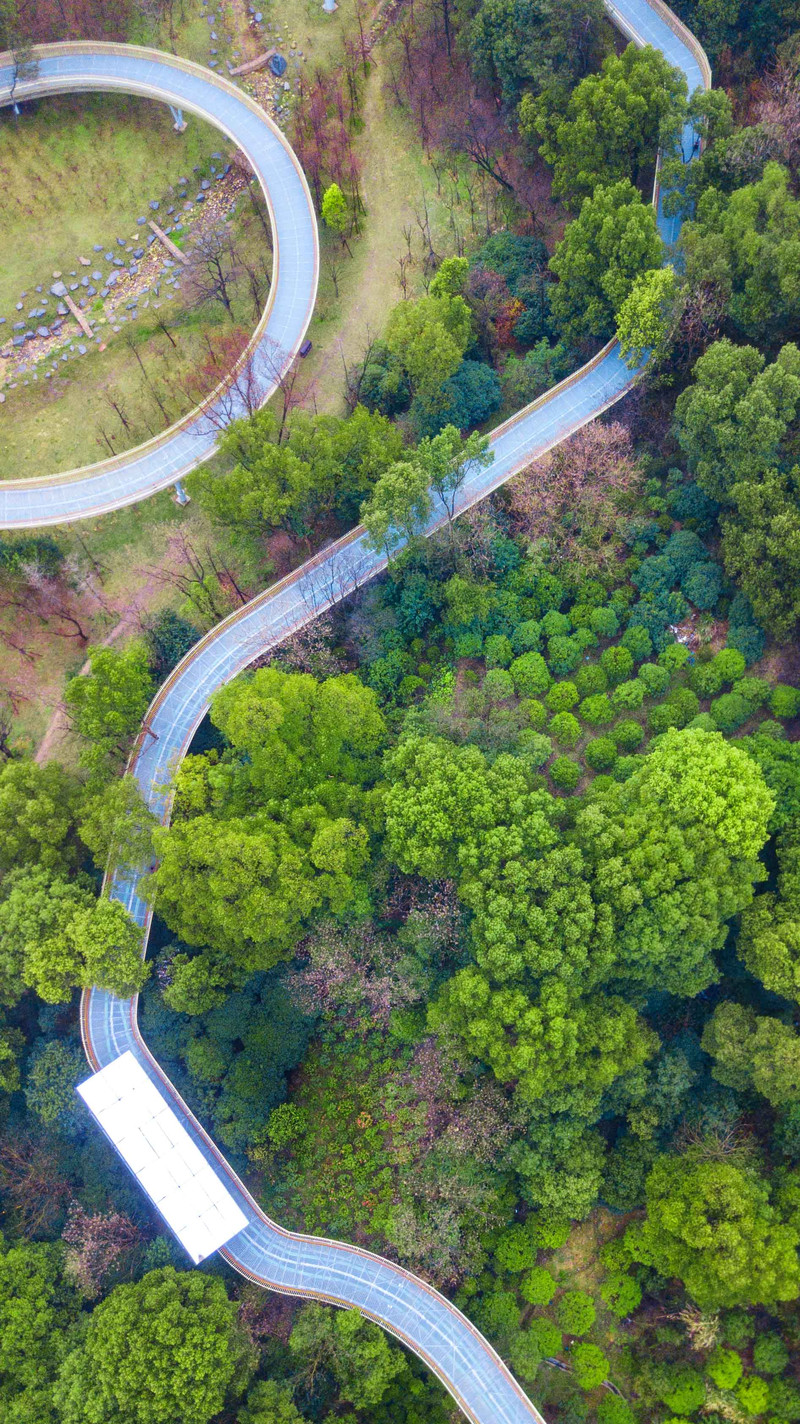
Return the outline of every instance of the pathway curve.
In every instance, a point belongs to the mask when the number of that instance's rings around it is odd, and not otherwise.
[[[95,1071],[130,1049],[175,1109],[192,1137],[247,1217],[248,1224],[221,1252],[237,1271],[263,1286],[289,1294],[355,1307],[403,1341],[431,1367],[473,1424],[543,1424],[542,1418],[492,1347],[454,1305],[419,1278],[386,1259],[347,1244],[289,1232],[268,1219],[150,1054],[137,1026],[137,999],[121,1000],[97,988],[84,993],[81,1011],[83,1041]],[[215,691],[259,656],[385,568],[385,558],[366,549],[363,529],[357,528],[220,624],[194,647],[156,694],[130,764],[149,805],[164,822],[170,815],[170,781]],[[613,342],[578,372],[493,433],[494,462],[487,470],[469,472],[459,496],[458,513],[480,500],[525,465],[621,398],[634,380]],[[687,77],[690,91],[710,84],[710,69],[700,46],[660,0],[604,0],[613,19],[635,42],[655,44]],[[109,876],[108,892],[123,902],[148,935],[150,912],[139,893],[138,876],[119,867]],[[659,224],[666,242],[677,237],[677,220],[665,220],[659,204]],[[29,515],[52,486],[33,486],[28,484]],[[281,142],[280,171],[300,197]],[[693,133],[688,129],[683,138],[686,160],[692,157]],[[431,518],[428,533],[445,521],[441,508]],[[315,255],[306,250],[307,271],[316,276]],[[298,281],[302,254],[296,251]],[[83,46],[84,84],[87,48]]]

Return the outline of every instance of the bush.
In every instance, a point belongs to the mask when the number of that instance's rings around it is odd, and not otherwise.
[[[635,1417],[630,1407],[625,1400],[616,1395],[606,1392],[595,1408],[595,1416],[598,1424],[635,1424]]]
[[[735,1351],[717,1347],[713,1352],[706,1363],[706,1373],[712,1381],[719,1389],[732,1390],[741,1377],[743,1367],[740,1357]]]
[[[511,642],[509,638],[501,634],[493,634],[486,638],[483,647],[483,654],[487,669],[500,668],[508,668],[514,656]]]
[[[476,658],[481,656],[483,651],[483,640],[480,634],[476,632],[460,633],[454,640],[454,651],[456,658]]]
[[[520,705],[520,710],[525,714],[530,728],[536,731],[542,731],[547,721],[547,711],[542,702],[536,699],[530,698],[524,700]]]
[[[514,654],[518,655],[531,651],[539,651],[542,635],[541,625],[537,620],[527,619],[517,625],[511,636],[511,643]]]
[[[542,1318],[536,1318],[530,1321],[529,1330],[530,1336],[542,1358],[555,1356],[562,1348],[562,1335],[554,1324],[549,1320]]]
[[[632,711],[641,709],[646,693],[646,688],[643,682],[637,678],[620,684],[612,691],[611,697],[613,705],[620,710]]]
[[[654,650],[652,641],[646,629],[642,626],[632,626],[627,629],[622,637],[621,644],[631,652],[635,663],[640,663],[650,658]]]
[[[679,725],[680,719],[678,711],[673,707],[667,704],[662,704],[651,709],[647,716],[647,725],[654,736],[661,735],[669,729]]]
[[[729,1311],[723,1319],[723,1338],[728,1345],[736,1349],[745,1348],[754,1337],[754,1323],[749,1313],[743,1309]]]
[[[196,642],[200,635],[195,627],[175,613],[168,610],[155,617],[146,628],[145,636],[150,664],[155,680],[161,682]]]
[[[681,591],[698,610],[710,611],[715,608],[721,596],[723,584],[723,573],[719,565],[711,561],[692,563],[680,583]]]
[[[598,664],[586,664],[579,669],[575,678],[575,685],[581,698],[597,693],[606,692],[608,685],[608,678],[602,667]]]
[[[638,679],[644,686],[648,696],[654,698],[662,696],[668,688],[670,680],[670,674],[668,669],[653,663],[645,663],[639,668]]]
[[[535,1266],[524,1275],[520,1288],[520,1292],[525,1300],[534,1306],[543,1306],[549,1304],[556,1290],[556,1283],[551,1274],[545,1267]]]
[[[581,778],[581,769],[578,763],[568,756],[561,756],[554,761],[549,769],[550,776],[554,783],[563,790],[573,791]],[[572,714],[559,714],[560,716],[567,717]]]
[[[777,1379],[770,1382],[768,1388],[768,1402],[771,1414],[774,1420],[793,1424],[800,1419],[800,1390],[791,1380]]]
[[[753,1364],[755,1369],[764,1374],[777,1375],[782,1373],[789,1361],[789,1352],[780,1335],[775,1333],[761,1335],[757,1337],[753,1349]]]
[[[679,591],[656,597],[641,598],[633,608],[629,616],[629,627],[641,626],[647,630],[655,650],[660,651],[675,640],[670,628],[683,622],[691,611],[684,596]]]
[[[705,1399],[705,1386],[699,1373],[688,1366],[665,1366],[663,1370],[664,1383],[659,1391],[659,1396],[668,1407],[679,1415],[690,1415],[698,1409]]]
[[[596,635],[603,638],[614,638],[619,631],[619,619],[613,608],[606,606],[593,608],[590,613],[589,626]]]
[[[570,618],[565,614],[551,608],[544,616],[541,621],[542,632],[549,638],[556,636],[564,636],[569,634],[572,626]]]
[[[588,627],[578,627],[572,636],[575,642],[581,649],[584,652],[597,646],[598,642],[596,634]]]
[[[691,567],[697,563],[708,559],[708,554],[702,541],[695,532],[687,530],[679,530],[672,534],[663,549],[663,554],[670,562],[678,580],[682,579]]]
[[[566,676],[580,664],[583,654],[582,648],[574,638],[559,635],[550,638],[548,644],[548,662],[552,673],[556,676]]]
[[[604,1303],[610,1311],[620,1319],[630,1314],[638,1308],[642,1298],[642,1291],[637,1281],[627,1273],[620,1271],[610,1275],[601,1287],[600,1294]]]
[[[661,651],[658,656],[658,665],[666,669],[671,675],[680,670],[687,664],[690,655],[688,647],[683,644],[674,642]]]
[[[684,727],[699,713],[699,703],[696,693],[688,687],[678,687],[668,695],[667,704],[674,712],[677,719],[675,726]]]
[[[732,689],[733,693],[742,696],[750,706],[752,711],[756,710],[769,700],[771,692],[771,685],[766,679],[755,677],[744,677],[735,682]]]
[[[757,661],[763,654],[766,644],[766,635],[760,627],[752,625],[737,625],[729,624],[727,639],[728,647],[738,651],[743,655],[748,666]]]
[[[770,700],[770,708],[774,716],[781,719],[794,719],[800,712],[800,690],[787,684],[778,684],[773,690]]]
[[[759,735],[764,736],[771,737],[776,740],[787,740],[787,729],[779,722],[768,719],[759,723],[757,730]]]
[[[618,750],[624,752],[635,750],[641,743],[644,738],[644,732],[642,726],[635,720],[629,719],[620,722],[613,727],[610,734],[613,739]]]
[[[510,672],[502,669],[493,669],[486,673],[482,685],[482,689],[488,699],[493,702],[497,702],[509,699],[514,696],[515,690],[514,682]]]
[[[718,503],[710,498],[695,481],[689,481],[680,485],[669,494],[669,506],[674,518],[684,524],[688,524],[701,533],[710,533],[714,526],[719,509]]]
[[[532,651],[512,660],[509,671],[515,689],[520,695],[536,696],[546,693],[552,681],[546,662],[540,653]]]
[[[540,1211],[535,1217],[529,1217],[525,1227],[531,1231],[539,1249],[556,1250],[563,1246],[569,1238],[572,1223],[566,1218],[553,1216]]]
[[[535,768],[542,767],[549,759],[553,750],[551,738],[543,734],[525,730],[520,737],[520,752],[526,761]]]
[[[609,685],[614,686],[621,683],[630,677],[634,667],[634,659],[630,650],[621,645],[606,648],[600,657],[600,664],[607,677]]]
[[[567,711],[555,715],[551,720],[548,730],[549,734],[559,745],[570,748],[574,747],[580,739],[582,732],[580,724],[575,716]]]
[[[605,1381],[608,1377],[610,1370],[609,1363],[606,1357],[599,1347],[588,1343],[582,1343],[573,1347],[570,1353],[575,1377],[579,1385],[586,1391],[592,1390]]]
[[[565,1292],[558,1300],[555,1311],[557,1322],[565,1333],[577,1336],[584,1335],[590,1330],[596,1319],[596,1309],[591,1296],[586,1292],[579,1290],[571,1290]]]
[[[520,1379],[531,1384],[536,1380],[542,1357],[538,1349],[536,1340],[532,1337],[530,1331],[519,1329],[508,1338],[506,1349],[508,1357],[515,1375]],[[402,1417],[420,1417],[416,1411],[413,1416],[404,1413]],[[331,1419],[331,1414],[325,1417]],[[355,1417],[350,1415],[350,1421]]]
[[[744,675],[746,666],[744,657],[738,650],[726,647],[716,654],[712,665],[715,666],[722,679],[723,685],[726,681],[732,683]]]
[[[602,736],[588,741],[584,751],[584,759],[586,764],[595,771],[604,771],[610,769],[614,764],[617,758],[617,747],[610,736]]]
[[[699,663],[690,670],[688,679],[689,685],[701,698],[706,699],[717,696],[721,691],[724,679],[720,671],[713,662]]]
[[[732,692],[723,694],[712,701],[710,709],[711,715],[718,730],[729,733],[735,730],[749,719],[752,714],[752,709],[746,700],[737,693]]]
[[[502,1270],[515,1274],[529,1269],[535,1265],[536,1247],[532,1234],[522,1224],[514,1224],[501,1233],[494,1249],[494,1256]]]
[[[669,592],[677,581],[676,568],[670,560],[662,555],[653,555],[642,560],[640,567],[631,575],[631,581],[644,599],[651,595],[656,598]]]
[[[587,697],[580,703],[580,718],[590,725],[605,725],[614,720],[614,710],[608,697],[605,693],[600,693],[593,696]]]
[[[735,1393],[737,1400],[746,1413],[753,1415],[758,1415],[764,1412],[769,1400],[769,1387],[766,1381],[757,1376],[753,1375],[742,1380],[736,1388]]]
[[[642,758],[635,756],[628,755],[624,756],[620,756],[614,766],[613,775],[615,781],[620,783],[629,779],[639,767]]]
[[[503,1341],[519,1328],[520,1313],[516,1297],[512,1291],[497,1288],[482,1298],[477,1312],[481,1328],[494,1340]]]
[[[546,705],[554,713],[570,711],[579,700],[579,695],[576,685],[569,680],[552,684],[545,698]]]

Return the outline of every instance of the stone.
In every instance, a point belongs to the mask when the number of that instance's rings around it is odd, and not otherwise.
[[[101,244],[93,244],[93,252],[102,252],[103,248]]]
[[[4,317],[0,317],[0,325],[5,324],[7,319]]]
[[[6,397],[1,391],[0,394],[0,404],[5,403]]]
[[[90,259],[86,258],[80,255],[78,259],[80,265],[86,267],[90,266]]]
[[[36,330],[36,335],[43,338],[49,337],[50,333],[48,326],[41,325]]]
[[[140,247],[133,250],[133,255],[136,260],[140,260],[144,255],[144,249]]]
[[[38,284],[35,289],[40,294],[43,290],[43,286],[40,284]]]
[[[78,344],[77,350],[80,355],[85,355],[87,352],[87,347],[83,344]]]
[[[23,308],[23,304],[20,300],[20,302],[16,303],[16,310],[20,312]]]
[[[13,324],[12,330],[16,331],[20,331],[25,329],[25,321],[21,321]]]
[[[147,220],[145,216],[141,216],[137,218],[137,226],[142,226],[146,225]]]
[[[96,294],[96,286],[90,285],[87,289],[87,293],[90,297],[94,297]]]
[[[109,251],[104,254],[105,260],[108,262],[113,262],[114,253]]]
[[[54,296],[59,298],[65,296],[67,291],[66,285],[60,281],[55,281],[50,289],[50,293]]]
[[[203,179],[200,186],[202,191],[207,191],[211,185],[209,179]]]
[[[89,284],[89,276],[85,276],[81,278],[81,286],[88,288]]]
[[[101,298],[105,299],[108,295],[109,290],[107,286],[104,286],[101,290],[100,294]]]
[[[118,246],[123,247],[126,245],[126,239],[122,237],[117,237],[116,241]]]
[[[150,200],[149,205],[151,211],[155,212],[159,210],[160,204],[158,200]]]
[[[24,345],[25,341],[25,337],[23,335],[19,335],[12,338],[12,343],[14,347],[20,347]]]
[[[113,261],[113,266],[118,269],[123,268],[125,264],[122,258],[115,258]],[[113,273],[109,275],[114,275]]]
[[[117,271],[112,271],[108,276],[106,280],[106,286],[110,288],[116,284],[119,275]]]
[[[75,282],[70,284],[70,291],[73,292],[77,290],[78,288],[78,284],[79,283]]]
[[[91,275],[93,281],[98,282],[102,282],[103,278],[103,274],[102,271],[94,270]]]
[[[201,192],[196,195],[196,202],[201,203],[205,201],[205,193]]]

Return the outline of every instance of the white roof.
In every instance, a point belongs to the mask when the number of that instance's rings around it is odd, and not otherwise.
[[[77,1087],[78,1093],[194,1262],[199,1263],[245,1227],[248,1220],[197,1147],[176,1114],[131,1052],[127,1051]]]

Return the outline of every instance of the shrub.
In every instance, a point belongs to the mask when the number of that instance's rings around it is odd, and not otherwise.
[[[482,689],[488,699],[493,702],[503,701],[513,697],[515,690],[514,682],[510,672],[502,669],[493,669],[486,673],[482,685]]]
[[[791,1381],[783,1379],[775,1379],[770,1382],[768,1388],[768,1400],[771,1416],[782,1424],[786,1420],[792,1424],[800,1419],[800,1389]]]
[[[605,692],[608,686],[608,680],[605,672],[601,666],[595,663],[582,666],[578,671],[574,679],[579,695],[583,698],[596,693]]]
[[[526,652],[539,650],[542,637],[541,623],[533,619],[527,619],[517,625],[511,636],[512,649],[516,656]]]
[[[649,697],[656,698],[662,696],[669,686],[670,676],[668,669],[653,663],[645,663],[639,669],[638,678],[643,684]]]
[[[552,680],[545,661],[540,653],[531,651],[513,660],[509,670],[514,687],[519,694],[536,696],[546,693]]]
[[[735,682],[732,689],[733,693],[742,696],[754,711],[768,701],[771,691],[771,685],[766,679],[755,677],[743,677]]]
[[[502,1341],[519,1328],[520,1313],[515,1293],[498,1288],[483,1297],[478,1312],[480,1323],[483,1330],[493,1339]]]
[[[644,737],[643,727],[637,721],[629,719],[620,722],[613,727],[610,734],[613,739],[618,750],[625,752],[635,750],[641,743]]]
[[[607,1379],[610,1369],[608,1360],[599,1347],[588,1343],[582,1343],[573,1347],[570,1353],[575,1377],[578,1383],[584,1390],[589,1391],[601,1384]]]
[[[476,632],[468,632],[457,635],[454,642],[454,651],[456,658],[476,658],[481,656],[483,652],[483,640],[480,634]]]
[[[663,549],[663,554],[670,562],[675,571],[677,579],[682,579],[691,567],[697,563],[707,560],[709,556],[702,541],[695,532],[687,530],[679,530],[672,534]]]
[[[711,1380],[719,1389],[732,1390],[741,1377],[743,1367],[740,1357],[735,1351],[717,1347],[713,1352],[706,1363],[706,1372]]]
[[[603,771],[612,767],[617,759],[617,747],[610,736],[602,736],[588,741],[584,751],[584,759],[587,765],[596,771]]]
[[[605,725],[614,719],[614,710],[608,697],[605,693],[600,693],[584,698],[580,705],[580,717],[590,725]]]
[[[692,564],[680,582],[681,591],[695,607],[702,611],[710,611],[716,607],[722,593],[723,579],[722,569],[714,561],[704,561]]]
[[[756,1339],[753,1349],[753,1363],[756,1370],[764,1374],[777,1375],[782,1373],[789,1361],[789,1352],[780,1335],[776,1333],[759,1335]]]
[[[549,773],[554,783],[562,789],[570,791],[575,789],[581,777],[581,769],[578,763],[568,756],[561,756],[554,761],[549,769]],[[572,714],[558,714],[562,716],[569,716]]]
[[[653,555],[642,560],[640,567],[631,575],[631,581],[643,597],[658,596],[669,592],[677,581],[675,565],[670,560],[662,555]]]
[[[647,716],[647,724],[653,735],[661,735],[670,728],[678,726],[680,719],[678,711],[668,704],[662,704],[651,709]]]
[[[550,638],[548,644],[548,662],[552,673],[556,676],[566,676],[578,666],[582,657],[582,649],[574,638],[559,635]]]
[[[551,1274],[545,1267],[535,1266],[524,1275],[520,1288],[520,1292],[525,1300],[534,1305],[539,1306],[548,1305],[556,1291],[556,1283]]]
[[[565,1292],[558,1300],[555,1311],[558,1324],[565,1333],[578,1336],[584,1335],[590,1330],[596,1319],[596,1310],[591,1295],[578,1289]]]
[[[574,642],[584,651],[597,646],[598,642],[596,634],[588,627],[578,627],[573,635]]]
[[[526,761],[536,768],[542,767],[549,759],[553,750],[551,738],[543,734],[530,731],[525,731],[520,738],[520,750]]]
[[[542,1358],[535,1339],[531,1335],[529,1330],[519,1329],[511,1334],[507,1341],[507,1354],[515,1375],[520,1379],[526,1382],[533,1383],[536,1379]],[[350,1415],[351,1421],[354,1416]]]
[[[568,1218],[558,1217],[539,1212],[535,1217],[529,1217],[526,1226],[532,1233],[537,1245],[541,1249],[555,1250],[565,1245],[570,1235],[571,1223]]]
[[[744,675],[746,665],[744,657],[738,650],[727,647],[716,654],[712,665],[716,667],[722,679],[722,683],[736,681]]]
[[[684,728],[699,712],[699,703],[696,693],[688,687],[678,687],[668,695],[667,704],[675,713],[677,720],[674,725]]]
[[[737,625],[729,624],[727,639],[728,647],[738,651],[743,655],[748,666],[757,661],[763,654],[766,644],[766,635],[760,627],[753,625]]]
[[[736,1388],[735,1393],[737,1400],[746,1413],[756,1415],[763,1413],[767,1406],[769,1399],[769,1388],[767,1382],[758,1376],[753,1375],[742,1380]]]
[[[571,621],[569,616],[554,609],[550,609],[541,620],[541,629],[546,637],[563,636],[569,634],[571,630]]]
[[[635,663],[639,663],[648,659],[653,654],[653,643],[646,629],[642,626],[632,626],[627,629],[622,637],[621,644],[631,652]]]
[[[606,1392],[595,1408],[595,1417],[598,1424],[635,1424],[635,1417],[630,1407],[625,1400],[616,1395]]]
[[[690,656],[688,647],[683,644],[676,642],[669,645],[658,654],[658,666],[665,668],[671,675],[684,667],[688,661]]]
[[[542,1358],[554,1356],[562,1349],[562,1335],[553,1322],[543,1318],[536,1318],[530,1321],[529,1333],[537,1348]]]
[[[612,691],[611,697],[613,705],[620,710],[632,711],[641,708],[646,694],[646,688],[643,682],[637,678],[620,684]]]
[[[611,1312],[621,1319],[637,1309],[642,1300],[642,1291],[637,1281],[627,1273],[620,1271],[610,1275],[600,1288],[600,1294],[604,1303]]]
[[[524,700],[520,705],[521,712],[523,711],[528,720],[529,726],[536,731],[540,731],[545,727],[547,720],[547,711],[542,702],[536,699],[530,698]]]
[[[773,690],[770,700],[770,708],[774,716],[781,719],[794,719],[800,712],[800,690],[787,684],[778,684]]]
[[[776,740],[787,740],[787,729],[779,722],[768,719],[759,723],[757,730],[759,735],[770,737]]]
[[[707,663],[700,663],[691,668],[688,677],[689,686],[703,699],[715,697],[720,693],[724,680],[720,671],[715,664],[715,660]]]
[[[736,1349],[744,1349],[754,1336],[754,1325],[750,1314],[744,1309],[730,1311],[723,1319],[723,1338],[728,1345]]]
[[[713,719],[718,730],[730,733],[746,722],[752,714],[752,709],[745,699],[738,693],[731,692],[723,694],[712,701],[710,711]]]
[[[695,1412],[705,1399],[705,1386],[699,1373],[688,1366],[665,1366],[663,1371],[664,1383],[659,1392],[659,1396],[667,1406],[679,1415],[689,1415]]]
[[[546,705],[554,713],[570,711],[580,698],[576,685],[570,681],[562,681],[551,686],[545,698]]]
[[[512,661],[514,655],[510,639],[502,634],[493,634],[486,638],[483,647],[483,654],[487,669],[500,668],[508,668]]]
[[[560,712],[553,717],[548,728],[549,734],[559,745],[570,748],[576,745],[582,734],[581,726],[577,719],[571,712]]]
[[[591,609],[589,625],[595,634],[603,638],[612,638],[616,636],[619,630],[619,619],[613,608],[606,606]]]
[[[639,767],[641,760],[638,756],[620,756],[615,764],[613,771],[613,777],[616,782],[623,782],[630,778]]]
[[[495,1259],[503,1270],[515,1274],[529,1269],[535,1264],[536,1248],[532,1234],[522,1224],[514,1224],[501,1233],[494,1250]]]
[[[600,664],[607,677],[609,685],[614,686],[621,683],[630,677],[634,667],[634,659],[630,650],[621,645],[606,648],[600,657]]]

